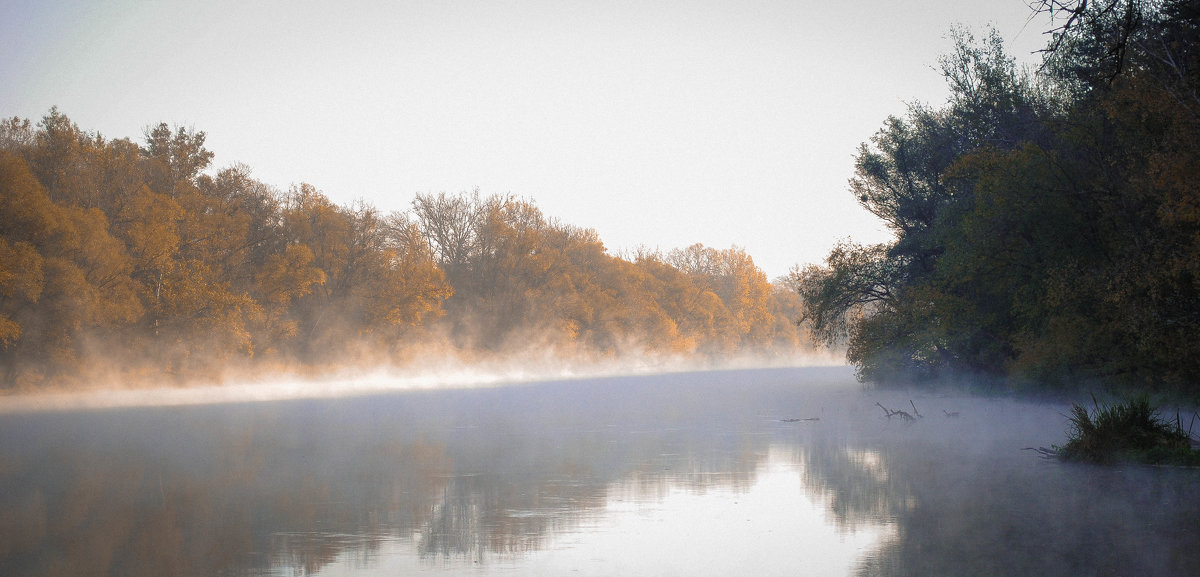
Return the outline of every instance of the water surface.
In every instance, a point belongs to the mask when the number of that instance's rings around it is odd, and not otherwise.
[[[1102,468],[1049,462],[1022,448],[1062,442],[1065,407],[1004,399],[863,390],[846,370],[809,368],[710,372],[552,382],[489,389],[403,392],[344,398],[175,407],[0,414],[0,574],[11,575],[731,575],[1200,575],[1200,471],[1141,467]],[[877,404],[923,415],[914,422],[887,417]]]

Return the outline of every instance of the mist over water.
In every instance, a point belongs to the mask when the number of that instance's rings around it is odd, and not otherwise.
[[[564,379],[483,388],[362,390],[350,396],[210,404],[4,413],[0,418],[0,575],[666,575],[1200,575],[1197,486],[1200,471],[1181,469],[1078,466],[1043,460],[1022,448],[1062,442],[1065,407],[998,398],[864,390],[844,367],[737,370]],[[887,418],[875,403],[921,413],[913,424]]]
[[[449,390],[521,385],[543,381],[769,367],[821,367],[844,366],[844,361],[834,352],[813,350],[784,355],[763,355],[751,353],[704,360],[681,356],[627,355],[607,360],[564,361],[550,353],[540,357],[527,352],[498,359],[468,361],[453,354],[443,353],[422,362],[397,366],[389,364],[354,366],[346,365],[316,376],[290,375],[282,372],[230,382],[209,380],[156,386],[144,383],[129,384],[100,379],[78,389],[0,393],[0,414],[8,412],[48,411],[133,407],[174,406],[344,397],[417,390]]]

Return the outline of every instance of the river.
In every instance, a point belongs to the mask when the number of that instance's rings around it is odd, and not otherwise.
[[[1200,470],[1064,464],[1022,449],[1063,442],[1067,407],[1006,398],[864,389],[844,367],[700,372],[566,380],[466,389],[375,392],[335,398],[0,413],[0,576],[123,575],[271,576],[494,575],[821,575],[1200,575]],[[880,405],[915,416],[888,418]]]

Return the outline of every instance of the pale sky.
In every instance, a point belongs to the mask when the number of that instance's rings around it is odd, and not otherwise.
[[[294,183],[309,182],[341,205],[361,198],[386,211],[407,209],[415,194],[474,190],[532,198],[547,216],[596,230],[611,252],[643,245],[666,250],[699,242],[716,248],[743,247],[773,279],[794,265],[821,261],[838,238],[877,243],[889,235],[847,192],[855,151],[891,114],[902,115],[908,102],[942,103],[948,95],[935,63],[951,46],[946,33],[958,22],[982,34],[987,23],[996,27],[1020,61],[1035,63],[1046,25],[1029,19],[1027,0],[839,1],[778,0],[578,1],[571,0],[324,2],[231,0],[111,1],[0,0],[0,116],[39,119],[55,104],[83,129],[141,142],[145,127],[162,122],[206,131],[216,170],[239,162],[250,166],[255,178],[283,189]]]

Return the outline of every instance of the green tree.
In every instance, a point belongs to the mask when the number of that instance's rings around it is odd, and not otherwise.
[[[952,94],[944,109],[913,105],[905,118],[891,117],[870,142],[860,147],[849,189],[861,205],[886,223],[896,236],[893,243],[866,247],[848,243],[838,244],[823,266],[812,266],[797,272],[793,280],[806,304],[805,322],[826,343],[846,342],[850,360],[858,365],[861,378],[933,378],[949,369],[980,370],[979,357],[954,340],[955,323],[975,323],[960,310],[939,308],[947,288],[939,268],[949,246],[959,242],[956,222],[974,202],[972,186],[949,178],[960,158],[977,150],[1003,151],[1048,138],[1044,126],[1054,108],[1044,89],[1016,67],[995,31],[981,42],[963,29],[954,29],[955,50],[941,61],[942,70]]]
[[[1196,75],[1200,35],[1194,2],[1118,2],[1041,3],[1042,10],[1066,11],[1066,22],[1054,31],[1042,80],[1034,81],[1014,68],[994,35],[980,45],[959,31],[956,51],[941,62],[952,93],[944,108],[912,107],[904,119],[893,118],[859,154],[851,190],[863,206],[886,222],[896,234],[895,242],[872,247],[840,244],[825,263],[794,272],[793,280],[805,302],[805,321],[824,342],[844,342],[862,377],[872,379],[933,378],[952,370],[1045,384],[1091,382],[1186,386],[1200,375],[1196,345],[1200,332],[1200,288],[1195,263],[1200,261],[1195,178],[1200,107]]]

